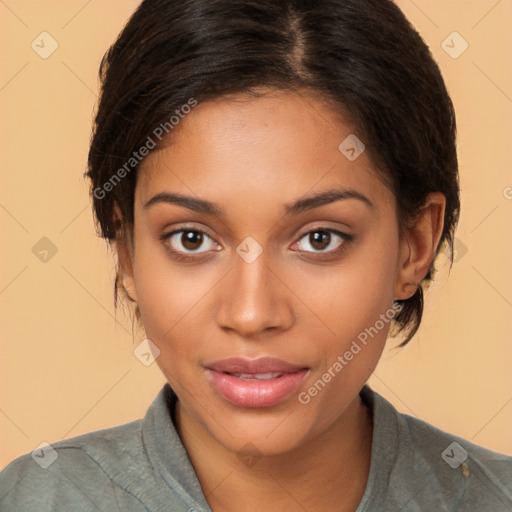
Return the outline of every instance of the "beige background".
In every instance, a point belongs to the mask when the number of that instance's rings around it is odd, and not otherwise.
[[[144,334],[132,338],[130,319],[119,310],[116,321],[112,301],[113,266],[103,241],[95,237],[86,184],[83,180],[94,104],[97,98],[97,71],[102,55],[139,2],[132,0],[31,1],[7,0],[0,2],[2,57],[0,66],[1,152],[0,224],[2,235],[0,278],[1,337],[0,468],[19,455],[33,450],[40,444],[141,418],[165,380],[155,364],[145,367],[132,353]],[[414,340],[403,350],[394,352],[392,339],[370,383],[402,411],[489,448],[512,455],[512,341],[511,337],[512,289],[511,261],[512,179],[509,154],[512,129],[511,0],[442,1],[399,0],[400,6],[430,46],[445,76],[458,113],[462,211],[457,237],[457,260],[448,279],[446,265],[428,296],[423,324]],[[447,54],[441,43],[456,30],[470,45],[456,60]],[[33,40],[43,52],[40,34],[45,30],[58,42],[58,49],[45,60],[30,47]],[[39,240],[48,237],[58,251],[43,263]],[[453,36],[446,41],[452,52],[462,49],[463,42]],[[45,50],[52,48],[46,35]]]

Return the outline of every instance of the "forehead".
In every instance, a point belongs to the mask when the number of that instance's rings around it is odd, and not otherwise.
[[[358,152],[363,148],[357,144],[353,130],[332,107],[311,94],[280,91],[272,91],[264,96],[256,98],[243,94],[201,103],[181,119],[179,125],[165,139],[159,149],[149,154],[141,163],[137,183],[136,200],[142,204],[154,195],[166,191],[205,197],[214,202],[237,201],[249,207],[249,195],[255,199],[254,208],[259,208],[257,198],[265,197],[265,201],[275,200],[281,204],[290,202],[310,192],[340,186],[361,191],[375,203],[392,201],[391,194],[374,168],[366,150],[354,160],[351,145]]]

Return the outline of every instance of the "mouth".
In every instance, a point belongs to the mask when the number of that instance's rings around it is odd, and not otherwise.
[[[210,383],[215,391],[227,402],[238,407],[257,408],[269,407],[279,404],[291,396],[301,384],[311,369],[304,365],[293,364],[279,359],[265,357],[257,359],[233,358],[214,362],[204,365],[210,378]]]

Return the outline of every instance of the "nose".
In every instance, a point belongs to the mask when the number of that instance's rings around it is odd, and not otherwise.
[[[272,331],[279,332],[290,328],[294,320],[294,316],[292,300],[293,294],[286,285],[286,281],[279,271],[271,269],[264,252],[257,260],[249,263],[235,254],[232,270],[225,276],[224,281],[219,288],[220,292],[219,300],[216,311],[217,323],[222,329],[236,332],[243,338],[256,338]]]

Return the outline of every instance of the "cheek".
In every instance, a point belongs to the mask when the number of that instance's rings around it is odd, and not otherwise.
[[[297,295],[307,298],[307,304],[322,321],[325,327],[322,331],[328,335],[314,337],[318,366],[309,382],[301,403],[308,403],[319,412],[335,405],[332,410],[339,410],[365,383],[377,365],[385,345],[392,319],[396,313],[392,308],[394,287],[394,273],[398,247],[386,241],[394,240],[391,233],[373,237],[371,244],[367,242],[345,259],[342,264],[328,272],[317,272],[312,277],[310,268],[297,279]]]
[[[392,276],[389,275],[389,269],[394,267],[384,262],[381,253],[362,258],[357,264],[348,265],[345,269],[332,273],[329,279],[315,287],[313,293],[309,291],[308,304],[316,311],[329,330],[322,330],[329,335],[314,337],[318,365],[298,399],[304,408],[304,412],[316,418],[317,428],[324,428],[331,423],[365,384],[379,362],[395,312],[391,308],[393,297]]]
[[[195,371],[195,363],[199,358],[201,337],[198,333],[199,312],[197,307],[201,302],[201,296],[205,294],[200,287],[196,287],[181,272],[173,271],[169,265],[166,271],[161,269],[156,265],[150,265],[138,275],[137,289],[140,310],[146,335],[158,348],[161,352],[155,361],[174,390],[181,391],[181,383],[190,382],[190,373]]]
[[[202,310],[214,288],[218,278],[212,267],[180,266],[172,262],[167,254],[155,242],[141,241],[137,247],[137,253],[134,264],[134,275],[139,307],[147,337],[159,347],[163,360],[174,360],[180,357],[180,353],[185,350],[189,356],[195,352],[197,343],[202,337],[197,335],[201,323],[205,322],[205,314]],[[169,354],[172,347],[173,353]]]
[[[367,243],[347,254],[346,258],[338,265],[330,268],[325,267],[303,266],[299,268],[294,277],[294,292],[306,303],[313,315],[320,319],[330,333],[344,343],[357,337],[360,332],[373,325],[392,305],[395,279],[394,273],[398,248],[382,239],[374,243]]]

